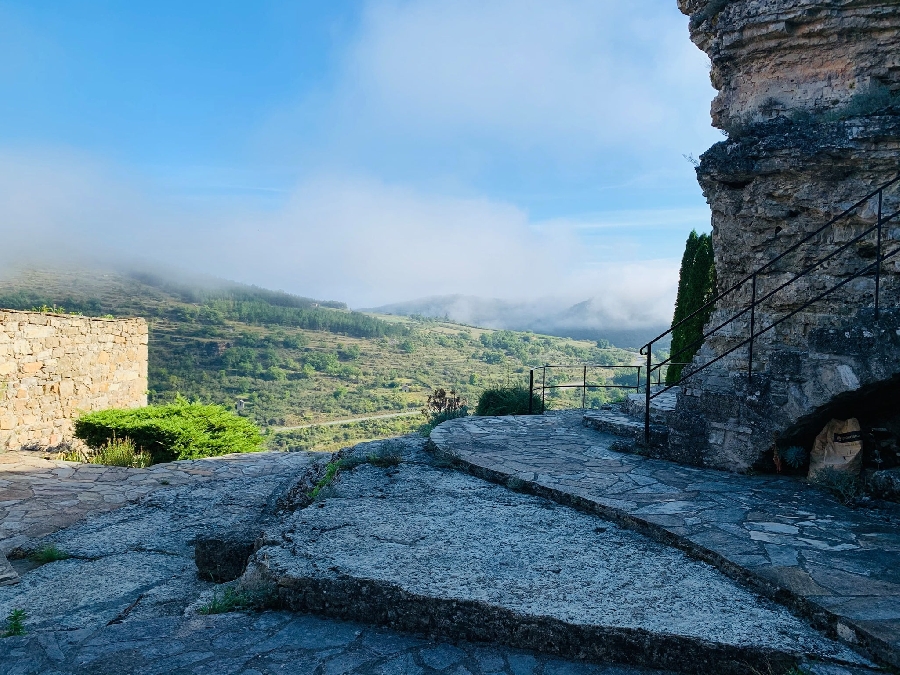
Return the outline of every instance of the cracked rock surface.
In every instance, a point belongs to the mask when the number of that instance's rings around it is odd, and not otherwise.
[[[26,636],[0,639],[0,675],[82,675],[134,673],[262,673],[387,675],[449,673],[460,675],[663,675],[657,671],[579,663],[494,645],[452,644],[354,623],[281,611],[241,612],[207,616],[195,613],[217,587],[197,577],[193,542],[202,537],[261,529],[274,514],[274,502],[315,462],[329,457],[307,453],[263,454],[241,458],[241,471],[220,471],[216,460],[203,460],[212,474],[181,485],[157,489],[147,497],[111,512],[97,513],[43,540],[30,540],[35,545],[52,543],[72,557],[23,572],[17,585],[0,587],[0,620],[16,607],[26,611]]]
[[[366,463],[341,473],[325,499],[287,515],[276,525],[268,528],[245,576],[263,576],[278,585],[281,598],[290,608],[465,639],[498,641],[568,656],[698,672],[747,672],[748,664],[787,664],[806,657],[851,664],[865,663],[857,654],[824,637],[784,609],[749,592],[708,565],[611,522],[439,466],[419,442],[407,441],[400,466],[381,468]]]

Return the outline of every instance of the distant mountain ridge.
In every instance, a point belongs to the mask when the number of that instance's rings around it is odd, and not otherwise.
[[[668,325],[654,325],[632,328],[616,327],[616,320],[593,298],[570,305],[562,305],[557,299],[540,299],[525,301],[512,301],[457,294],[455,295],[431,296],[364,309],[358,311],[406,316],[421,316],[449,320],[470,325],[488,328],[527,331],[577,339],[606,340],[618,347],[627,348],[639,347],[668,329]]]

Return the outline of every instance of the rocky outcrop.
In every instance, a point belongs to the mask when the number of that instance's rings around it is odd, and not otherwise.
[[[900,14],[893,0],[678,0],[681,11],[690,16],[691,38],[711,59],[711,82],[718,91],[711,110],[714,126],[726,129],[800,111],[819,113],[846,106],[863,113],[866,106],[878,106],[889,93],[900,91],[900,56],[896,47],[900,40]]]
[[[815,425],[900,374],[896,313],[889,310],[900,305],[900,254],[881,264],[879,302],[884,310],[877,321],[874,315],[874,264],[878,256],[877,232],[852,242],[878,221],[878,197],[870,199],[808,241],[804,239],[900,173],[900,4],[883,0],[680,0],[679,7],[690,16],[691,39],[711,57],[711,81],[719,92],[712,106],[713,123],[730,136],[704,153],[696,174],[712,211],[713,237],[719,292],[741,285],[719,301],[706,330],[739,317],[709,337],[695,360],[695,366],[723,358],[685,383],[674,418],[667,458],[740,471],[764,464],[773,444],[805,439]],[[749,313],[743,314],[753,291],[747,276],[799,243],[799,247],[757,276],[756,298],[775,292],[755,311],[755,330],[778,324],[755,341],[751,378],[746,346],[729,353],[750,335]],[[894,219],[882,227],[882,255],[900,246],[900,221]],[[882,216],[900,209],[900,183],[881,194]],[[845,285],[809,306],[803,304],[844,281]],[[798,273],[819,263],[805,277],[778,290]]]

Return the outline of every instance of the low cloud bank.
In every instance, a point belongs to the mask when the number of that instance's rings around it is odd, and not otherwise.
[[[436,318],[444,318],[468,325],[511,330],[529,330],[539,333],[593,340],[605,339],[620,347],[639,347],[666,330],[667,324],[661,323],[652,315],[644,316],[645,321],[623,324],[613,308],[598,297],[571,304],[562,298],[545,298],[529,301],[511,301],[459,295],[429,297],[371,308],[366,311],[403,315],[418,315]]]
[[[74,154],[29,155],[0,151],[0,265],[52,264],[55,260],[85,258],[145,268],[163,265],[314,297],[341,300],[355,307],[382,305],[400,298],[453,295],[501,298],[511,304],[477,308],[458,303],[454,313],[464,321],[497,324],[498,317],[521,317],[521,326],[538,330],[541,318],[553,313],[555,324],[588,329],[643,328],[669,322],[677,278],[677,260],[595,263],[573,227],[543,227],[514,205],[484,199],[449,197],[424,193],[371,180],[338,176],[300,183],[277,208],[262,208],[252,201],[202,202],[166,194],[152,183]],[[562,316],[557,309],[587,296],[593,299]]]

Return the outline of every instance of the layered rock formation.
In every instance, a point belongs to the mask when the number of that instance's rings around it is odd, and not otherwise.
[[[897,314],[900,254],[881,263],[878,321],[874,316],[875,261],[900,246],[900,219],[883,223],[880,250],[876,231],[853,243],[853,239],[878,222],[878,197],[873,197],[808,241],[802,240],[900,173],[900,3],[884,0],[679,0],[680,9],[690,16],[691,39],[711,57],[711,80],[719,92],[712,105],[712,122],[730,136],[703,154],[697,176],[712,210],[713,236],[719,292],[741,284],[718,303],[708,331],[736,315],[738,319],[712,334],[695,360],[695,367],[723,356],[716,364],[688,379],[680,396],[666,457],[740,471],[765,464],[775,443],[806,443],[830,416],[865,414],[866,400],[900,390],[900,318]],[[752,297],[753,281],[739,282],[798,243],[799,247],[756,277],[756,298],[763,297],[811,266],[820,264],[799,280],[784,287],[755,310],[756,332],[778,321],[784,321],[754,341],[752,380],[748,375],[749,350],[744,346],[726,354],[749,336],[749,313],[741,315]],[[881,194],[882,217],[900,209],[900,182]],[[803,305],[843,281],[848,282],[810,306]]]

